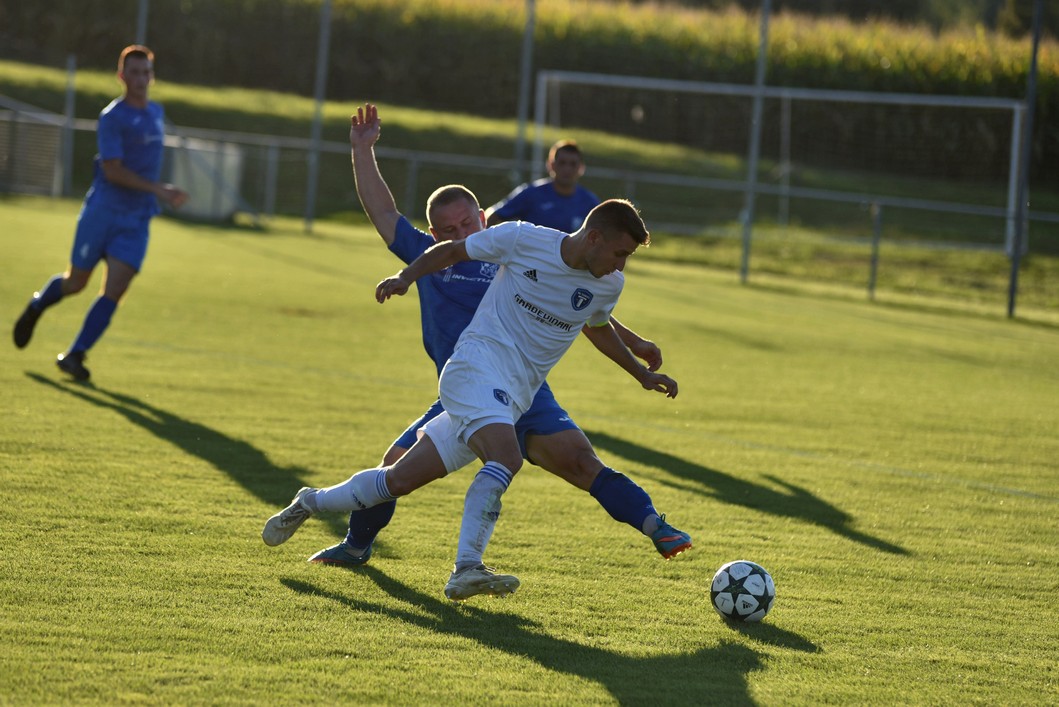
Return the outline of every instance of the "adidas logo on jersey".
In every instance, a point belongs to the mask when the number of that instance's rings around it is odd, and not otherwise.
[[[537,274],[535,269],[524,271],[523,275],[533,281],[538,282]]]

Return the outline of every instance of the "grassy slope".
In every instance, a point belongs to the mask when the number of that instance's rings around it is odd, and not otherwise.
[[[1011,264],[1001,253],[984,251],[948,252],[908,245],[905,241],[964,241],[985,226],[973,220],[890,210],[884,216],[885,229],[878,279],[878,296],[896,301],[910,295],[939,295],[949,301],[1002,314],[1006,309]],[[751,263],[755,280],[778,275],[835,287],[854,297],[863,298],[869,275],[871,223],[863,207],[795,203],[796,225],[785,229],[766,222],[776,208],[772,200],[761,198],[758,206],[764,222],[758,225]],[[159,82],[154,95],[166,104],[170,117],[179,125],[305,137],[313,113],[312,100],[289,95],[240,89],[217,90]],[[679,219],[702,223],[699,236],[672,239],[659,256],[738,271],[741,256],[738,217],[741,195],[725,192],[709,193],[641,185],[634,197],[652,223]],[[439,116],[431,111],[384,105],[384,146],[505,158],[512,156],[513,122],[462,115]],[[658,145],[584,130],[577,135],[594,165],[740,179],[744,171],[740,159],[669,145]],[[1035,225],[1030,236],[1034,251],[1022,264],[1017,313],[1031,319],[1053,321],[1059,308],[1059,259],[1051,255],[1054,228]],[[419,175],[414,204],[406,204],[406,164],[384,162],[382,166],[403,210],[419,217],[424,197],[440,183],[456,180],[469,184],[486,205],[503,196],[511,185],[493,175],[425,167]],[[52,110],[61,110],[65,78],[61,71],[0,61],[0,91]],[[363,224],[363,215],[354,204],[346,155],[325,153],[321,160],[319,216]],[[820,174],[814,176],[814,187],[835,188],[858,184],[858,189],[941,197],[938,184],[888,184],[878,175]],[[283,163],[278,207],[287,213],[304,214],[305,173],[303,156],[291,154]],[[116,80],[108,73],[84,71],[77,78],[79,116],[91,117],[115,92]],[[353,103],[329,102],[324,112],[324,139],[345,142],[349,115],[356,107]],[[84,189],[95,144],[83,134],[75,142],[78,190]],[[592,178],[591,170],[585,183],[603,196],[626,196],[623,183]],[[1034,194],[1034,208],[1053,208],[1052,194]],[[264,164],[249,163],[249,172],[263,173]],[[975,194],[965,195],[972,204],[981,201]]]
[[[257,539],[262,522],[302,484],[329,484],[374,463],[394,435],[428,403],[435,382],[418,340],[417,311],[411,299],[374,305],[370,289],[397,265],[368,230],[320,222],[312,238],[284,220],[265,233],[189,225],[160,219],[145,270],[91,360],[96,386],[71,385],[58,376],[51,359],[71,338],[89,301],[84,295],[49,312],[28,350],[0,347],[0,479],[11,514],[0,528],[1,695],[14,703],[248,703],[294,694],[311,703],[470,703],[583,704],[1038,703],[1059,699],[1058,642],[1045,608],[1059,586],[1057,418],[1059,334],[1054,327],[736,285],[728,275],[636,255],[619,316],[664,346],[667,371],[682,383],[675,402],[645,393],[579,342],[550,378],[560,398],[610,463],[638,479],[673,522],[692,533],[697,547],[677,561],[663,563],[638,534],[611,521],[588,497],[529,467],[509,492],[488,560],[521,576],[525,587],[514,599],[450,606],[442,598],[468,471],[403,500],[368,569],[330,572],[302,560],[341,535],[341,518],[311,522],[286,546],[269,550]],[[13,322],[29,293],[62,265],[77,203],[17,198],[0,202],[0,248],[9,274],[0,283],[0,321]],[[716,566],[739,556],[761,561],[778,580],[779,603],[764,624],[745,630],[727,627],[709,609],[707,584]]]

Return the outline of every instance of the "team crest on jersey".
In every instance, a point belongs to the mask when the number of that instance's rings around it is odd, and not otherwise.
[[[482,262],[481,264],[480,273],[483,278],[493,279],[499,270],[499,264]]]
[[[583,288],[578,288],[571,297],[571,304],[575,311],[579,311],[585,308],[592,302],[594,295],[589,291]]]
[[[493,394],[496,399],[505,406],[510,405],[510,398],[508,394],[503,390],[499,389],[494,389]]]

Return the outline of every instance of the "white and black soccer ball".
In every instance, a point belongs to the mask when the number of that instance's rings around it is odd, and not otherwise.
[[[738,560],[724,564],[713,577],[710,594],[712,603],[716,611],[724,618],[738,621],[757,622],[764,618],[773,605],[775,597],[775,587],[773,579],[767,570],[752,561]]]

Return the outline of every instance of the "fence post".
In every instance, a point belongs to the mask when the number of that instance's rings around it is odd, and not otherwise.
[[[873,223],[873,232],[871,249],[870,270],[868,289],[868,294],[871,301],[875,301],[875,291],[877,279],[877,273],[879,258],[879,250],[881,237],[882,205],[878,202],[873,202],[870,206],[870,212]]]
[[[760,36],[755,78],[755,91],[753,101],[750,142],[745,193],[745,204],[743,212],[743,230],[740,281],[744,283],[748,280],[749,263],[755,200],[757,188],[757,172],[760,149],[764,92],[764,84],[767,61],[768,35],[771,0],[763,0],[760,28]]]
[[[781,100],[780,157],[780,191],[778,221],[781,226],[785,227],[789,224],[790,201],[791,163],[791,99],[790,95],[784,95]]]
[[[75,117],[75,99],[76,55],[71,53],[67,57],[66,65],[67,73],[67,80],[64,101],[64,120],[61,135],[59,156],[57,156],[59,176],[58,183],[53,186],[53,196],[59,196],[56,192],[60,192],[62,196],[70,196],[72,192],[74,125]]]
[[[278,174],[279,148],[275,143],[268,145],[266,155],[266,163],[264,205],[264,211],[268,218],[272,219],[275,215]]]

